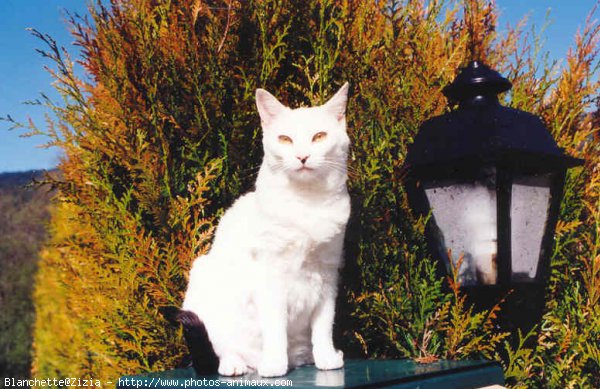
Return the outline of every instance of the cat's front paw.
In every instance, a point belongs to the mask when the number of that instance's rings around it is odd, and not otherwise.
[[[259,365],[257,369],[259,375],[263,377],[277,377],[282,376],[286,374],[288,370],[288,361],[284,357],[279,359],[268,359],[262,361]]]
[[[248,367],[243,359],[236,355],[223,356],[225,357],[220,358],[219,364],[218,373],[223,376],[238,376],[243,375],[248,372]]]
[[[329,350],[315,350],[314,353],[315,366],[321,370],[330,370],[342,368],[344,365],[343,356],[343,352],[339,350],[331,349]]]

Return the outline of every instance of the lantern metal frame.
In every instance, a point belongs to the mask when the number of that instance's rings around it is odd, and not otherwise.
[[[423,123],[408,150],[405,162],[407,173],[405,184],[410,205],[418,214],[431,217],[426,227],[426,237],[432,253],[438,260],[440,273],[447,274],[449,257],[440,239],[442,235],[434,217],[430,214],[431,208],[425,190],[425,185],[434,186],[450,180],[454,182],[472,182],[487,179],[496,192],[497,252],[496,258],[497,282],[493,285],[476,285],[463,288],[478,304],[488,308],[512,290],[517,307],[511,310],[521,310],[520,317],[509,319],[517,327],[522,327],[527,330],[539,317],[543,308],[544,289],[549,273],[554,233],[559,213],[567,169],[583,164],[583,160],[568,156],[556,143],[540,118],[529,113],[503,106],[499,103],[498,94],[509,90],[512,86],[510,82],[495,71],[478,61],[474,61],[460,71],[454,82],[444,88],[443,93],[452,102],[458,103],[458,108],[440,116],[435,117]],[[514,181],[525,176],[550,176],[550,197],[535,277],[531,279],[517,279],[512,273],[511,228],[511,193]]]

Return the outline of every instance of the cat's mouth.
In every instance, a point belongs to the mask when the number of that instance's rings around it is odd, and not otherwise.
[[[303,166],[299,168],[295,171],[300,172],[310,172],[314,170],[314,168],[312,168],[305,166]]]

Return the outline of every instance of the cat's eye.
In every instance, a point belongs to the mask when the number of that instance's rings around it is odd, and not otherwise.
[[[325,132],[319,132],[315,134],[312,139],[312,142],[318,142],[322,141],[327,137],[327,133]]]
[[[284,135],[279,135],[278,137],[278,141],[283,144],[291,144],[293,143],[292,139],[288,136]]]

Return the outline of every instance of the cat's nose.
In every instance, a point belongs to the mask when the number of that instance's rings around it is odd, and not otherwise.
[[[297,159],[303,164],[305,164],[307,160],[310,156],[311,155],[308,155],[304,156],[297,156]]]

